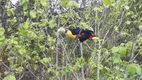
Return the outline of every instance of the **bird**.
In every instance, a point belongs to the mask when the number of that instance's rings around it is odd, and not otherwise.
[[[62,27],[58,29],[58,32],[65,33],[69,38],[74,39],[79,39],[80,42],[83,42],[87,40],[92,40],[94,36],[93,30],[91,29],[82,29],[78,27],[76,28],[62,28]]]

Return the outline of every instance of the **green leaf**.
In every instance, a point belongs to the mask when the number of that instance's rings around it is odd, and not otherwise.
[[[138,66],[137,64],[136,68],[136,72],[138,75],[142,75],[142,69],[139,64]]]
[[[13,75],[9,75],[7,76],[2,80],[16,80],[15,76]]]
[[[7,42],[11,45],[17,45],[18,43],[16,40],[12,39],[8,39]]]
[[[19,51],[19,52],[22,56],[25,52],[26,54],[26,51],[25,46],[21,46],[20,50]]]
[[[40,61],[43,65],[47,67],[49,62],[51,61],[51,57],[47,58],[44,58],[41,60]]]
[[[117,33],[118,31],[118,26],[114,26],[114,29]]]
[[[28,3],[25,3],[23,6],[23,10],[27,10],[28,8]]]
[[[31,25],[29,21],[26,21],[26,22],[20,25],[19,30],[21,30],[21,31],[26,29],[27,31],[31,26]]]
[[[34,49],[36,52],[40,52],[41,50],[40,46],[38,45],[40,44],[36,44],[34,45]]]
[[[67,5],[68,0],[62,0],[61,5],[61,6],[66,7]]]
[[[95,7],[94,10],[95,11],[103,12],[103,8],[101,7]]]
[[[17,18],[15,17],[12,18],[14,19],[9,19],[8,22],[12,25],[13,25],[17,22]]]
[[[139,50],[141,56],[142,54],[142,46],[140,46],[140,52]]]
[[[36,11],[32,10],[30,12],[30,17],[32,18],[36,18]]]
[[[88,16],[91,16],[89,14],[85,14],[85,19],[87,20],[92,19]]]
[[[41,5],[45,7],[46,5],[47,7],[47,0],[40,0]]]
[[[69,1],[67,5],[69,6],[67,7],[74,8],[78,8],[78,3],[75,1]]]
[[[119,51],[119,47],[114,47],[111,49],[112,53],[117,53]]]
[[[132,22],[130,21],[126,21],[126,25],[127,23],[128,25]]]
[[[121,61],[120,56],[120,54],[117,54],[117,53],[113,55],[113,62],[115,63],[119,63]]]
[[[57,25],[55,19],[55,18],[49,21],[49,27],[52,29]]]
[[[47,26],[48,20],[47,19],[44,19],[40,20],[39,24],[38,22],[39,27],[42,27],[40,28]]]
[[[0,41],[4,41],[5,37],[6,36],[0,36]]]
[[[85,29],[89,27],[88,24],[84,22],[80,22],[80,27],[84,29]]]
[[[38,37],[34,31],[30,31],[29,29],[27,36],[32,37],[30,38],[34,39]]]
[[[36,64],[34,64],[33,67],[35,71],[40,67]]]
[[[126,71],[130,74],[128,75],[133,76],[137,74],[140,75],[142,75],[142,68],[137,64],[130,64],[126,67]]]
[[[20,0],[20,5],[23,5],[26,1],[27,0]]]
[[[126,56],[126,48],[124,47],[119,47],[119,52],[122,56]]]
[[[126,67],[126,71],[130,74],[128,75],[133,76],[136,74],[136,65],[134,64],[130,64]]]
[[[19,73],[23,72],[24,68],[22,67],[18,67],[17,69],[16,67],[16,72]]]
[[[51,60],[50,56],[49,58],[45,58],[41,59],[44,60],[42,61],[46,63],[51,61]]]
[[[139,29],[142,30],[142,25],[141,26],[140,24]]]
[[[128,35],[128,33],[123,31],[119,34],[124,38]]]
[[[104,6],[110,6],[112,4],[110,0],[104,0],[103,4],[104,2]]]
[[[61,24],[63,24],[67,22],[68,21],[64,18],[61,18]]]
[[[19,28],[18,26],[18,34],[23,36],[27,36],[28,34],[29,29],[30,31],[31,26],[30,21],[27,20],[26,22],[21,24]]]
[[[2,36],[3,35],[5,31],[4,28],[1,27],[0,30],[0,36]]]
[[[72,66],[68,65],[64,68],[66,68],[66,72],[68,72],[72,71]]]
[[[14,8],[10,8],[12,9],[8,9],[7,14],[8,16],[13,15],[14,15]]]
[[[123,7],[127,10],[129,10],[130,7],[129,6],[125,6]]]

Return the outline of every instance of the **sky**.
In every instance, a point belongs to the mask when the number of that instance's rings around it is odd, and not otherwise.
[[[18,0],[9,0],[15,5],[17,1],[20,1]]]

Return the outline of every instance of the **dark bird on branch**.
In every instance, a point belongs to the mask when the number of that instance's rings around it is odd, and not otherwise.
[[[94,36],[93,29],[88,29],[74,28],[62,28],[58,29],[59,34],[61,32],[66,34],[69,38],[74,39],[79,39],[80,42],[83,42],[88,39],[91,40],[92,40],[92,39]]]

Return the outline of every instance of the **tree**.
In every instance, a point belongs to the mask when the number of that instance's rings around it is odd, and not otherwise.
[[[1,79],[8,80],[16,80],[14,79],[23,80],[48,80],[46,79],[55,80],[88,80],[92,79],[101,80],[109,80],[116,79],[114,80],[133,79],[141,79],[142,72],[141,61],[141,56],[142,50],[141,46],[142,42],[141,29],[141,0],[93,0],[95,1],[89,0],[21,0],[15,5],[10,2],[10,0],[1,0],[0,11],[1,12],[0,19],[0,42],[1,46],[0,47],[2,60],[1,58],[2,69],[1,76],[4,75]],[[67,38],[64,34],[57,33],[57,29],[61,27],[79,27],[84,29],[90,27],[94,29],[95,36],[94,40],[81,43],[77,40],[71,40]],[[2,56],[3,52],[5,56]],[[4,47],[7,46],[7,48]]]

